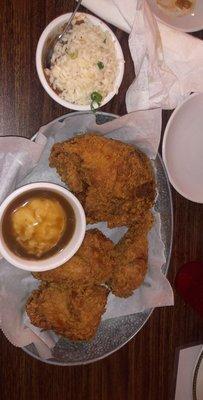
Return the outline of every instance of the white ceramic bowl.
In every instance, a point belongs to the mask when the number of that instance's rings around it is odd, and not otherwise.
[[[45,271],[53,269],[61,265],[68,260],[76,253],[80,246],[84,238],[86,227],[86,220],[84,211],[82,206],[76,197],[68,190],[58,185],[50,183],[42,182],[34,183],[23,186],[16,190],[8,196],[0,206],[0,252],[3,257],[10,263],[16,267],[24,270],[31,271]],[[59,194],[65,198],[71,205],[73,209],[75,214],[76,222],[75,230],[73,236],[66,246],[61,251],[54,255],[46,259],[40,260],[27,260],[16,255],[11,251],[9,249],[3,239],[2,232],[2,219],[6,209],[12,201],[20,195],[32,190],[35,189],[41,189],[50,190]]]
[[[160,9],[157,5],[157,1],[155,0],[148,0],[149,5],[152,11],[158,19],[159,20],[167,25],[172,27],[180,31],[187,32],[194,32],[203,29],[203,0],[196,0],[196,5],[194,11],[189,15],[181,16],[169,15]]]
[[[167,125],[164,135],[162,149],[162,155],[168,174],[170,182],[181,195],[190,200],[199,203],[203,203],[203,158],[202,154],[203,150],[203,94],[193,94],[182,103],[173,113]]]
[[[90,105],[79,105],[71,103],[59,97],[51,87],[47,81],[44,72],[42,64],[43,49],[48,39],[53,36],[54,32],[60,31],[60,27],[64,25],[65,21],[66,23],[70,17],[71,13],[67,13],[53,20],[45,29],[41,35],[38,44],[36,52],[36,66],[38,75],[42,85],[51,98],[63,106],[70,109],[82,111],[89,110],[91,109]],[[122,50],[120,45],[116,37],[109,27],[103,22],[99,19],[89,14],[84,14],[94,25],[98,25],[103,30],[109,32],[114,43],[118,60],[118,71],[115,82],[114,90],[109,93],[102,101],[101,106],[102,106],[109,102],[117,93],[122,81],[124,72],[124,58]],[[83,13],[78,13],[81,15]]]

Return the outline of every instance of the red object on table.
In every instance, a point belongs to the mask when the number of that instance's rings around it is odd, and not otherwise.
[[[184,300],[187,303],[196,311],[203,317],[203,262],[197,262],[189,262],[183,265],[178,272],[176,276],[175,282],[175,286],[177,291]]]

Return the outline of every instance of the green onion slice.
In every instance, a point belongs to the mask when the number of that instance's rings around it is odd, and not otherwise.
[[[92,92],[91,94],[91,98],[92,102],[91,103],[91,107],[92,111],[95,111],[97,107],[98,108],[101,104],[102,100],[102,95],[98,92],[94,91],[96,92]]]
[[[97,65],[99,69],[103,69],[104,67],[104,66],[103,62],[99,61],[98,61]]]

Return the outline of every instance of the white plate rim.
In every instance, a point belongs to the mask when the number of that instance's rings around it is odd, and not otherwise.
[[[170,182],[176,191],[180,194],[185,198],[191,201],[196,203],[201,204],[203,203],[203,200],[198,200],[187,194],[183,191],[179,189],[171,175],[167,164],[166,155],[167,153],[166,148],[167,144],[166,143],[170,128],[172,123],[181,109],[183,108],[185,104],[195,97],[202,96],[202,93],[193,93],[188,97],[181,102],[179,106],[175,109],[170,118],[166,126],[164,133],[162,145],[162,158],[167,171],[168,177]]]
[[[202,349],[198,358],[198,360],[194,371],[193,380],[193,400],[201,400],[197,398],[197,388],[198,378],[200,367],[203,362],[203,349]]]
[[[198,32],[202,30],[203,28],[203,24],[202,22],[201,26],[194,28],[184,28],[178,27],[174,25],[168,23],[159,17],[153,12],[153,13],[155,16],[158,22],[159,22],[166,25],[167,26],[173,29],[175,29],[181,32],[185,33],[189,33]]]

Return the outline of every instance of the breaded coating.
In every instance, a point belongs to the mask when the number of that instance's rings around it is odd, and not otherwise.
[[[147,271],[148,253],[148,244],[147,235],[152,225],[153,221],[151,212],[148,212],[143,220],[139,223],[129,228],[127,232],[124,236],[113,249],[113,253],[115,260],[115,267],[111,278],[108,284],[112,291],[116,296],[123,297],[128,297],[132,295],[133,291],[141,285],[143,281]]]
[[[75,255],[71,259],[61,266],[52,270],[32,273],[34,277],[40,280],[48,282],[62,283],[64,282],[70,286],[84,286],[104,283],[108,281],[112,273],[114,265],[114,260],[111,254],[114,245],[112,241],[104,236],[98,229],[92,229],[87,231],[85,237],[81,246]]]
[[[101,221],[107,221],[109,228],[125,225],[129,226],[141,219],[152,206],[155,198],[155,185],[154,176],[151,164],[147,156],[132,146],[116,140],[110,139],[95,133],[82,134],[64,142],[55,144],[52,148],[50,156],[50,166],[55,167],[61,178],[77,196],[81,202],[85,210],[87,218],[87,222],[94,223]]]
[[[104,313],[108,294],[108,291],[105,287],[99,286],[76,288],[69,288],[65,285],[49,284],[44,283],[38,290],[33,291],[32,296],[27,300],[26,310],[32,324],[46,330],[52,330],[59,334],[68,338],[71,340],[89,340],[95,335],[103,313]]]

